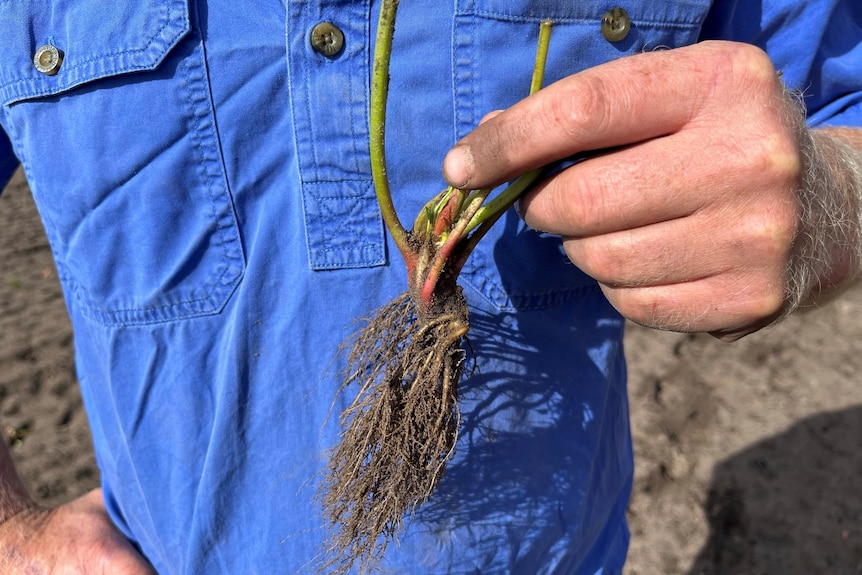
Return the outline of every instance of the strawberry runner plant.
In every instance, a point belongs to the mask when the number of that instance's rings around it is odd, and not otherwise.
[[[326,521],[331,529],[324,570],[343,574],[356,562],[364,573],[372,569],[402,526],[405,515],[426,499],[437,485],[454,450],[459,428],[458,389],[467,359],[463,346],[469,327],[467,305],[456,281],[470,253],[490,228],[539,176],[539,169],[524,174],[490,200],[490,189],[465,190],[448,187],[430,200],[418,214],[409,232],[396,214],[387,176],[385,152],[385,121],[391,51],[398,0],[382,0],[372,71],[370,123],[370,150],[375,191],[385,225],[407,266],[408,290],[381,309],[353,339],[341,388],[358,387],[354,401],[341,413],[341,442],[332,450],[321,496]],[[552,24],[546,20],[541,23],[530,94],[541,88]]]

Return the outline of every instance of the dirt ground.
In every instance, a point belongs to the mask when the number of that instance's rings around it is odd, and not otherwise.
[[[626,339],[630,370],[630,392],[637,466],[630,516],[632,543],[626,575],[793,575],[862,573],[862,289],[861,285],[833,303],[732,344],[721,343],[708,336],[661,333],[630,325]],[[0,425],[25,480],[39,501],[50,506],[73,498],[98,485],[98,471],[74,371],[72,334],[56,275],[52,255],[28,191],[19,173],[0,198]]]

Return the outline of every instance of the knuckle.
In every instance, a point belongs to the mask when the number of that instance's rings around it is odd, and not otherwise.
[[[784,217],[777,215],[780,210],[776,207],[775,212],[767,214],[763,220],[754,217],[748,224],[746,234],[747,251],[752,252],[754,258],[764,262],[773,262],[782,261],[790,253],[795,233],[795,223],[786,221]]]
[[[560,195],[568,198],[566,205],[559,206],[577,226],[589,233],[599,227],[605,226],[609,221],[617,216],[613,203],[620,185],[620,175],[612,169],[605,169],[601,170],[585,168],[577,173],[577,177],[568,178],[565,184],[568,188],[565,194]]]
[[[767,53],[759,47],[750,44],[738,42],[728,42],[723,44],[727,48],[723,52],[724,58],[720,58],[719,70],[746,84],[766,82],[775,83],[775,72],[773,64]]]
[[[603,221],[605,211],[606,185],[603,181],[584,178],[578,178],[572,183],[572,187],[569,193],[572,197],[572,201],[567,202],[567,206],[560,206],[561,208],[565,207],[571,220],[578,223],[579,227],[586,229],[592,228],[595,223]]]
[[[760,270],[741,270],[725,282],[725,291],[728,295],[727,304],[728,311],[737,318],[735,323],[739,325],[749,325],[765,318],[771,317],[778,313],[783,307],[785,298],[784,273],[782,269],[768,268]]]
[[[604,283],[616,287],[642,287],[653,283],[653,276],[657,275],[651,264],[651,257],[642,253],[638,246],[632,240],[631,234],[623,232],[603,236],[590,250],[585,252],[584,257],[593,276]]]
[[[727,107],[728,103],[739,106],[749,105],[757,97],[774,94],[778,84],[773,64],[767,54],[756,46],[738,42],[709,43],[704,49],[709,49],[706,54],[697,54],[710,64],[700,68],[705,76],[704,81],[711,85],[710,92],[717,106]]]
[[[784,304],[784,288],[776,289],[776,284],[770,284],[761,289],[761,296],[754,299],[749,307],[748,311],[752,321],[754,321],[773,316],[781,311]]]
[[[787,200],[794,198],[802,182],[804,166],[799,150],[794,138],[778,131],[765,135],[752,134],[736,145],[732,144],[725,148],[723,168],[726,174],[734,174],[741,193],[745,194],[747,203],[754,206],[763,205],[765,211],[770,212],[775,206],[775,216],[787,219],[794,216],[795,212],[789,212],[781,207],[785,204],[789,206],[795,202]]]
[[[764,276],[760,278],[745,278],[745,285],[736,292],[732,301],[736,304],[734,308],[735,321],[736,325],[751,325],[761,321],[766,318],[774,317],[780,312],[784,304],[784,290],[782,280],[774,281]]]
[[[574,142],[588,141],[595,134],[605,131],[610,122],[608,87],[601,75],[592,71],[588,71],[568,78],[561,83],[562,90],[558,97],[549,99],[546,114],[552,129],[562,130],[567,137]]]
[[[548,181],[540,191],[527,198],[525,218],[528,224],[535,228],[572,237],[582,237],[591,233],[597,222],[601,222],[605,211],[603,186],[590,178],[576,177],[565,177],[561,175]]]
[[[778,134],[774,136],[761,139],[757,161],[759,165],[758,170],[767,180],[784,189],[788,188],[795,189],[799,184],[802,174],[802,164],[798,148],[794,140],[783,134]]]
[[[798,228],[797,207],[794,201],[779,201],[765,202],[758,210],[753,210],[746,216],[740,219],[739,225],[742,229],[738,231],[738,241],[744,242],[745,252],[749,253],[750,261],[769,262],[783,262],[789,256]]]

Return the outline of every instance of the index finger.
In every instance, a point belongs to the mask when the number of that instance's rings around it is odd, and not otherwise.
[[[443,174],[449,184],[459,188],[475,189],[493,187],[525,172],[581,152],[625,145],[677,132],[699,113],[704,99],[701,95],[715,73],[703,51],[713,49],[706,43],[685,48],[641,54],[620,59],[565,78],[543,89],[482,124],[456,144],[444,159]]]

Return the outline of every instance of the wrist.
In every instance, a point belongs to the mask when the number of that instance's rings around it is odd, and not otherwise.
[[[0,445],[0,526],[24,512],[28,512],[38,508],[18,475],[8,448],[4,445]]]
[[[800,308],[816,306],[834,297],[852,284],[859,274],[862,257],[862,159],[858,149],[833,129],[810,129],[805,126],[803,112],[799,110],[801,121],[797,128],[801,162],[801,180],[797,194],[799,222],[786,276],[786,299],[783,317]]]

